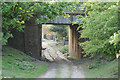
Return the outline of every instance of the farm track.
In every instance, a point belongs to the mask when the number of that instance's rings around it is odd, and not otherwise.
[[[43,51],[43,55],[46,59],[50,61],[48,69],[44,74],[39,77],[40,78],[85,78],[82,68],[78,65],[74,64],[72,61],[68,60],[66,56],[62,54],[59,50],[59,47],[56,46],[55,43],[43,43],[43,47],[47,49]],[[53,53],[49,50],[51,50],[54,49],[55,51],[55,53]]]
[[[50,63],[48,70],[42,75],[38,78],[85,78],[84,74],[81,67],[74,64],[70,62],[64,61],[60,61],[56,62]]]

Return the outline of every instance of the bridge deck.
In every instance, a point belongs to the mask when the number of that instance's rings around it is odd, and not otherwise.
[[[45,23],[48,24],[60,24],[69,25],[73,23],[75,24],[80,24],[81,21],[80,20],[76,23],[77,19],[78,19],[77,15],[80,15],[85,16],[84,11],[73,11],[75,12],[66,11],[65,13],[70,15],[70,17],[66,18],[65,18],[61,15],[55,19],[53,20],[49,20]]]
[[[69,25],[76,22],[78,18],[77,16],[72,15],[71,14],[69,18],[65,18],[61,15],[54,20],[49,20],[45,23],[48,24],[62,24]],[[78,24],[82,21],[77,22],[79,23],[75,23]]]

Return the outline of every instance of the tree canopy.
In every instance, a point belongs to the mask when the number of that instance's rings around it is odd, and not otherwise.
[[[58,2],[54,3],[51,4],[47,2],[3,2],[1,3],[2,5],[2,29],[3,31],[1,35],[3,36],[2,41],[2,42],[4,46],[7,42],[8,38],[13,37],[12,33],[11,32],[12,29],[14,29],[18,31],[25,31],[23,30],[25,27],[25,25],[24,25],[27,20],[28,22],[31,17],[36,17],[36,21],[35,21],[37,24],[44,23],[48,20],[52,20],[56,18],[60,14],[64,16],[65,16],[67,15],[63,12],[66,10],[70,10],[74,9],[74,4],[72,3],[62,2],[56,3]]]
[[[65,25],[55,25],[51,27],[50,26],[50,31],[55,32],[56,32],[59,38],[59,39],[63,39],[63,37],[69,38],[68,37],[68,27]]]
[[[83,47],[84,50],[84,54],[85,53],[87,54],[84,56],[90,55],[92,57],[99,53],[102,54],[103,52],[106,56],[110,58],[114,58],[116,53],[118,53],[120,49],[120,35],[119,31],[120,29],[118,17],[118,3],[113,2],[109,3],[111,2],[95,2],[90,3],[84,3],[84,5],[83,5],[86,9],[86,15],[87,16],[83,17],[79,15],[79,19],[82,21],[79,27],[79,28],[81,27],[84,29],[81,32],[81,38],[89,38],[90,41],[86,41],[82,43],[79,44]]]

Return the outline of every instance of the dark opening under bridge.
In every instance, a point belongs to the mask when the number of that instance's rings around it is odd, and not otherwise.
[[[8,45],[9,45],[26,53],[32,53],[32,55],[31,56],[38,59],[41,57],[42,51],[42,24],[37,24],[36,25],[35,20],[36,19],[32,18],[27,22],[26,22],[25,26],[26,24],[26,26],[24,30],[24,32],[17,32],[14,30],[12,31],[14,38],[9,39],[8,41]],[[77,18],[78,19],[77,15],[80,15],[85,16],[84,13],[84,11],[77,11],[73,13],[68,11],[65,13],[70,15],[70,17],[69,18],[65,18],[61,15],[54,20],[50,21],[49,19],[46,24],[64,25],[69,25],[69,52],[70,56],[74,57],[79,58],[81,57],[82,49],[79,45],[79,42],[82,42],[78,39],[80,35],[80,33],[76,30],[78,26],[78,24],[82,21],[79,21],[73,25],[71,24],[75,22],[76,22]]]

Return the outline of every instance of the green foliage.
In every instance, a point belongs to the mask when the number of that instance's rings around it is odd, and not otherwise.
[[[60,50],[60,52],[64,53],[62,54],[68,53],[68,45],[63,46]]]
[[[74,9],[74,4],[72,3],[67,3],[65,2],[61,3],[63,2],[57,3],[57,2],[52,4],[45,2],[31,2],[33,3],[27,2],[4,2],[0,3],[2,4],[2,32],[3,30],[2,37],[3,37],[2,40],[3,45],[5,45],[7,43],[7,39],[11,37],[13,37],[11,31],[11,30],[15,29],[17,31],[25,31],[23,30],[25,27],[25,22],[29,21],[30,18],[35,17],[36,21],[37,24],[44,23],[46,23],[47,20],[52,20],[56,18],[59,14],[63,14],[61,15],[66,16],[66,13],[65,15],[64,11],[69,9],[70,10]],[[70,7],[71,6],[73,7]]]
[[[115,53],[117,53],[120,49],[120,44],[118,44],[114,46],[114,45],[109,43],[110,39],[109,39],[113,34],[119,30],[120,30],[120,26],[117,24],[119,24],[118,17],[118,7],[117,3],[98,2],[94,3],[86,3],[83,5],[86,9],[86,14],[85,18],[81,16],[78,16],[81,21],[82,21],[79,27],[79,28],[81,27],[84,29],[81,32],[81,38],[89,38],[89,41],[87,41],[79,44],[83,47],[84,51],[87,54],[84,56],[90,55],[92,57],[98,53],[103,53],[107,55],[111,58],[114,58],[115,57]],[[117,41],[118,43],[118,40]]]
[[[35,69],[35,67],[32,63],[24,61],[20,62],[16,62],[16,64],[20,69],[25,70],[28,72]]]
[[[65,31],[65,26],[62,26],[58,25],[60,26],[57,25],[55,26],[50,27],[50,31],[56,32],[60,32]]]
[[[29,20],[31,15],[33,15],[33,11],[30,7],[29,9],[29,5],[32,3],[24,3],[10,2],[2,2],[2,29],[3,33],[2,37],[3,35],[2,41],[3,45],[5,45],[7,41],[8,38],[13,37],[11,31],[13,29],[15,29],[19,31],[23,31],[23,28],[26,27],[22,24],[24,24],[26,20]]]
[[[64,37],[68,38],[68,27],[64,25],[60,26],[62,25],[57,25],[50,27],[50,29],[49,30],[53,32],[56,32],[59,38],[60,37],[62,39]]]
[[[119,32],[112,34],[114,35],[110,37],[110,41],[109,39],[110,44],[114,44],[116,47],[117,43],[118,45],[120,41],[120,31],[117,31]]]

